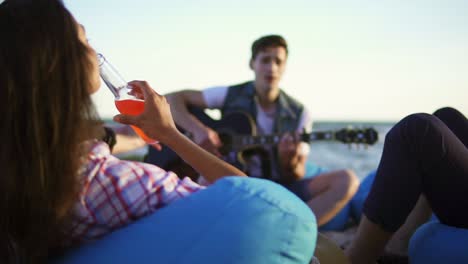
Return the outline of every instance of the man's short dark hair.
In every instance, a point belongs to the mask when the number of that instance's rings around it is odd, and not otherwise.
[[[252,53],[251,60],[254,60],[260,51],[262,51],[267,48],[270,47],[281,47],[285,48],[286,52],[287,55],[288,53],[288,49],[286,40],[281,36],[279,35],[269,35],[261,37],[253,42],[251,49]]]

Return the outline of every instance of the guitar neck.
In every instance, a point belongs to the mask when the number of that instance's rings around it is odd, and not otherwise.
[[[256,145],[275,145],[280,142],[281,138],[284,134],[273,134],[269,135],[257,135],[253,136],[249,135],[234,135],[233,140],[234,145],[241,147]],[[335,132],[331,131],[323,131],[319,132],[304,133],[299,135],[299,138],[301,141],[308,142],[323,140],[335,140]]]
[[[191,113],[195,115],[202,123],[218,132],[219,137],[223,143],[223,152],[227,153],[229,151],[234,150],[238,151],[246,148],[260,146],[277,145],[280,141],[284,133],[279,134],[259,135],[252,135],[256,132],[255,125],[255,121],[248,115],[242,112],[230,114],[217,121],[213,120],[200,110],[192,109]],[[371,145],[377,141],[378,137],[378,132],[372,128],[359,129],[345,128],[337,130],[332,130],[307,133],[300,134],[298,139],[303,142],[322,141],[338,141],[347,144],[353,143]]]

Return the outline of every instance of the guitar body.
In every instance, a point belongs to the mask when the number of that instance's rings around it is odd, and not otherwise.
[[[256,130],[255,121],[246,113],[239,112],[227,115],[220,120],[215,120],[208,116],[203,110],[196,108],[190,108],[190,112],[196,117],[205,125],[217,131],[223,145],[219,150],[222,155],[223,160],[231,164],[244,171],[245,169],[245,157],[261,151],[259,147],[240,148],[233,143],[234,135],[256,135]],[[195,181],[199,175],[174,152],[166,146],[163,146],[161,152],[150,146],[144,161],[158,166],[168,171],[172,171],[181,176],[188,176]],[[179,127],[179,129],[182,133],[189,134],[184,130]]]

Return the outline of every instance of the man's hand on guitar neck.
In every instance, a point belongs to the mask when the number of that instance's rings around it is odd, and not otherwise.
[[[219,149],[222,145],[222,143],[217,132],[210,128],[205,126],[201,127],[203,128],[194,129],[193,132],[193,141],[200,146],[209,152],[217,156],[217,157],[221,157],[221,152],[220,154]]]

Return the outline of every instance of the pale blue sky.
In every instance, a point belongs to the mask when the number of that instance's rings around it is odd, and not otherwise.
[[[163,94],[183,88],[201,89],[210,86],[235,84],[252,78],[253,74],[248,67],[251,43],[260,36],[272,33],[283,35],[289,41],[290,51],[287,69],[281,86],[287,92],[306,104],[316,120],[396,120],[412,112],[430,112],[441,106],[452,105],[468,115],[468,1],[444,0],[435,1],[373,0],[329,0],[325,1],[309,0],[241,0],[233,1],[211,0],[173,0],[169,1],[153,0],[65,0],[66,4],[78,21],[85,26],[92,45],[107,57],[127,80],[138,79],[148,80],[155,90]],[[103,86],[94,98],[102,117],[109,117],[116,113],[111,93]]]

